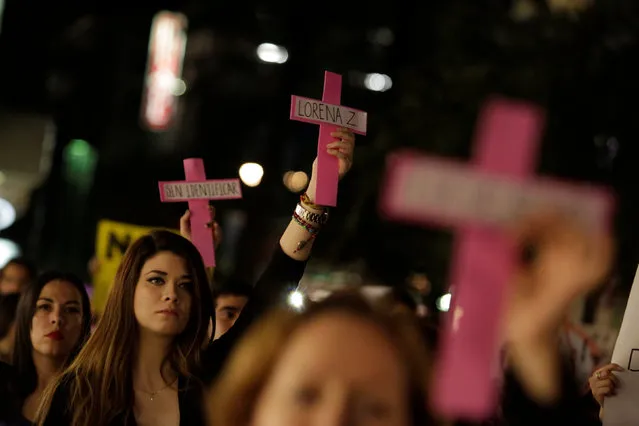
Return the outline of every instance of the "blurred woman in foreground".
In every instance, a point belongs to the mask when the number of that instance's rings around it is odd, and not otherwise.
[[[329,426],[346,425],[423,426],[436,424],[427,411],[427,392],[430,364],[417,330],[396,314],[386,314],[353,297],[335,296],[310,307],[305,313],[276,312],[251,330],[236,349],[210,397],[210,426]],[[534,261],[520,266],[514,277],[514,288],[506,318],[511,368],[524,392],[515,393],[522,411],[513,424],[578,425],[578,415],[563,407],[560,359],[557,340],[557,332],[568,306],[575,298],[596,286],[607,272],[610,264],[611,252],[608,238],[583,234],[566,221],[544,215],[526,222],[514,237],[521,246],[533,244],[537,250]]]

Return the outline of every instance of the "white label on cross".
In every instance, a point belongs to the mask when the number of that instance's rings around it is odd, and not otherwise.
[[[199,199],[217,200],[241,198],[241,190],[239,180],[235,179],[221,180],[197,182],[167,182],[163,184],[163,201],[185,201]]]
[[[385,213],[393,217],[401,217],[419,222],[424,221],[438,223],[445,221],[447,225],[468,224],[503,227],[525,214],[543,211],[549,208],[556,209],[582,222],[585,226],[599,228],[608,214],[609,199],[604,193],[594,188],[562,184],[541,179],[522,181],[474,170],[453,162],[422,157],[405,158],[397,165],[386,192],[387,197],[384,204]]]
[[[292,109],[292,118],[297,120],[319,124],[331,124],[351,129],[354,133],[366,134],[367,124],[367,113],[362,111],[342,106],[329,104],[318,100],[296,96],[293,96]]]

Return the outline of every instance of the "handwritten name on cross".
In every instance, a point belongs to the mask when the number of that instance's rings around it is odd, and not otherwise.
[[[188,207],[191,213],[191,224],[192,242],[198,249],[202,256],[205,266],[213,268],[216,264],[212,230],[207,227],[212,221],[211,212],[209,206],[209,200],[226,200],[242,198],[240,179],[207,180],[203,160],[198,158],[184,159],[185,181],[169,181],[159,182],[160,197],[162,202],[188,202]]]
[[[493,99],[486,104],[480,115],[476,135],[474,167],[468,167],[453,161],[438,159],[411,152],[397,153],[389,156],[386,180],[382,193],[380,209],[389,219],[420,224],[459,227],[452,267],[450,287],[452,292],[451,311],[460,314],[447,316],[440,351],[438,355],[432,395],[434,408],[445,416],[478,420],[485,419],[494,412],[499,392],[495,377],[495,360],[499,352],[503,296],[517,253],[503,229],[523,214],[537,212],[552,208],[573,216],[592,229],[608,226],[613,205],[612,197],[602,188],[564,184],[542,179],[533,179],[535,152],[543,125],[543,112],[529,105],[503,99]]]
[[[337,74],[325,71],[323,95],[321,101],[292,95],[290,114],[290,119],[310,123],[319,124],[320,128],[318,142],[317,159],[318,157],[317,172],[316,203],[325,206],[336,206],[337,200],[338,176],[338,159],[327,153],[327,146],[334,139],[330,134],[340,127],[345,127],[358,134],[366,135],[367,123],[367,112],[361,111],[339,105],[341,100],[342,75]]]

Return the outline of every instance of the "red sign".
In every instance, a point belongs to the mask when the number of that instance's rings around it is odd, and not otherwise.
[[[149,53],[142,107],[142,119],[146,127],[153,131],[160,131],[167,130],[171,125],[177,109],[177,100],[174,92],[181,77],[187,37],[186,33],[187,21],[185,15],[165,11],[157,14],[153,20],[149,45]]]

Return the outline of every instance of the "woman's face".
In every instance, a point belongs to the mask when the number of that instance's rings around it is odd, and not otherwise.
[[[29,282],[30,275],[28,269],[21,265],[12,263],[5,267],[0,276],[0,294],[4,294],[19,293]]]
[[[378,327],[365,320],[351,314],[335,312],[321,315],[299,328],[291,337],[266,384],[257,400],[251,426],[336,426],[345,424],[359,426],[407,426],[409,421],[409,401],[407,372],[402,368],[399,354],[390,341]]]
[[[134,311],[136,319],[142,330],[158,335],[173,337],[181,333],[185,328],[189,320],[191,305],[191,288],[193,284],[193,279],[188,272],[185,260],[181,257],[167,251],[162,251],[148,259],[142,268],[138,282],[136,286],[134,297]]]
[[[30,334],[32,345],[35,352],[48,357],[67,357],[76,345],[82,332],[82,301],[80,292],[74,285],[66,281],[54,280],[45,285],[41,291],[37,301]]]

